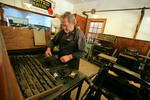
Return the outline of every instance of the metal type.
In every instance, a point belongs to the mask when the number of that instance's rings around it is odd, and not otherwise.
[[[22,93],[23,98],[26,99],[30,98],[31,99],[39,99],[37,98],[44,96],[42,95],[47,95],[47,94],[52,92],[50,91],[58,90],[61,86],[54,78],[42,65],[34,56],[30,55],[18,55],[16,56],[10,56],[10,60],[12,64],[16,77],[19,86]]]

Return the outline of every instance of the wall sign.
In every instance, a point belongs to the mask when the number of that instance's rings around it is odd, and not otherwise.
[[[23,8],[32,10],[40,12],[45,13],[52,15],[54,12],[54,11],[56,4],[54,1],[50,0],[22,0],[22,6]]]
[[[33,4],[31,5],[37,7],[47,10],[50,8],[51,8],[52,5],[51,2],[44,0],[30,0],[30,4]]]

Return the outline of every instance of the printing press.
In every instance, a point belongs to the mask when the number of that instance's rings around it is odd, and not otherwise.
[[[131,70],[116,63],[117,59],[114,57],[108,55],[102,54],[97,55],[104,60],[104,61],[103,65],[100,65],[101,69],[96,73],[87,78],[86,77],[86,81],[89,85],[89,87],[86,91],[82,97],[82,100],[100,100],[101,96],[103,95],[109,100],[149,100],[150,98],[150,83],[144,80],[141,74],[135,72]],[[93,78],[94,75],[95,76],[93,80],[90,79]]]

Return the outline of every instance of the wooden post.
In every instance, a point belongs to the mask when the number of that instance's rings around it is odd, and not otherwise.
[[[134,34],[133,39],[135,39],[139,30],[141,23],[145,13],[145,7],[144,7],[141,12],[141,16],[138,24],[136,28],[136,30]]]

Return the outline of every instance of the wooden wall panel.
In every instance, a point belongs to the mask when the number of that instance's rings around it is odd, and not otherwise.
[[[150,45],[150,42],[148,41],[139,40],[126,38],[122,37],[118,37],[118,43],[114,45],[114,50],[116,48],[120,49],[118,48],[121,47],[120,50],[120,51],[124,51],[127,47],[132,47],[140,51],[139,53],[143,55],[145,55]]]
[[[78,26],[79,24],[80,28],[85,35],[86,22],[86,18],[76,14],[74,14],[76,18],[77,22],[76,26]]]
[[[6,27],[0,26],[0,28],[2,32],[4,39],[7,50],[13,50],[24,49],[28,49],[41,48],[45,48],[45,46],[35,46],[34,43],[33,30],[29,30],[28,28],[24,28],[22,29],[19,27],[14,27],[16,28],[12,27]],[[50,31],[46,31],[45,33],[46,39],[46,44],[48,44],[51,38],[51,36]]]

